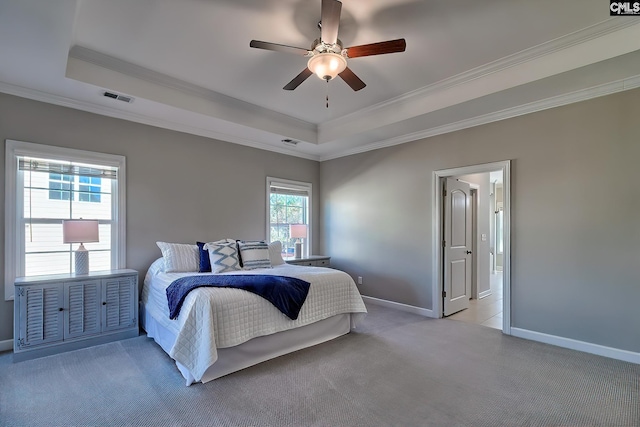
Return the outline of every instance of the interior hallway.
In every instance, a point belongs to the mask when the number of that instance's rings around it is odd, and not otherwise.
[[[470,300],[469,308],[461,311],[446,318],[470,323],[474,323],[497,329],[502,329],[503,294],[502,277],[502,272],[490,273],[491,295],[481,299],[474,299]]]

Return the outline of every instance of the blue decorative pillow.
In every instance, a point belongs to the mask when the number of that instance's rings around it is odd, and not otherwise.
[[[206,243],[200,242],[196,242],[199,250],[199,272],[211,272],[211,266],[209,256],[209,252],[207,249],[203,249]]]

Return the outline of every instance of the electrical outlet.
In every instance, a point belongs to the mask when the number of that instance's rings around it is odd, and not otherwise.
[[[363,280],[362,276],[358,276],[358,285],[362,285],[363,284]]]

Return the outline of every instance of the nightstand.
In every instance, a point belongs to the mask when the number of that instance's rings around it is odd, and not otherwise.
[[[126,338],[139,336],[138,319],[138,272],[134,270],[117,270],[94,272],[85,275],[63,274],[17,278],[15,282],[14,323],[14,361],[20,361]]]
[[[284,258],[286,263],[294,265],[313,266],[330,267],[330,256],[312,255],[311,256],[299,258],[288,257]]]

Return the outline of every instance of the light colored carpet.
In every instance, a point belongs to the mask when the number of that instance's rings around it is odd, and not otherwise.
[[[0,354],[0,426],[134,425],[151,426],[571,426],[640,426],[640,366],[502,335],[498,330],[451,320],[433,320],[377,306],[369,306],[370,312],[358,331],[325,344],[284,356],[209,383],[185,387],[183,379],[170,358],[151,340],[145,336],[15,364],[10,353]]]

